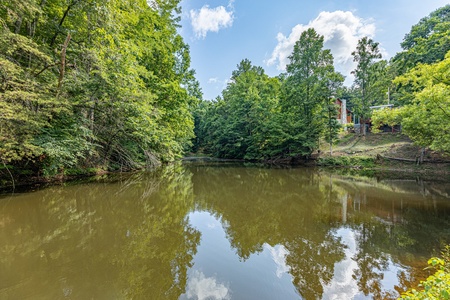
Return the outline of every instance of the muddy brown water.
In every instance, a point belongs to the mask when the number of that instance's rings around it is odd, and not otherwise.
[[[434,183],[411,180],[379,180],[363,177],[349,177],[309,168],[273,168],[233,163],[193,162],[173,165],[150,172],[82,183],[58,185],[0,197],[0,299],[314,299],[394,299],[408,286],[416,284],[428,274],[424,269],[428,258],[439,253],[444,245],[450,243],[450,184],[445,182]]]

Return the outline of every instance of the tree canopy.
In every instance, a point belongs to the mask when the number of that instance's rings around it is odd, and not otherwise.
[[[420,20],[416,25],[412,26],[411,31],[406,34],[401,46],[404,51],[399,53],[394,57],[394,61],[398,64],[402,71],[402,73],[414,67],[419,63],[426,64],[431,64],[443,60],[445,55],[450,49],[450,4],[438,9]]]
[[[352,88],[342,88],[343,76],[334,70],[332,52],[323,48],[324,38],[312,28],[305,30],[295,44],[284,74],[270,79],[262,68],[253,66],[249,60],[243,60],[232,74],[230,83],[216,101],[203,103],[196,112],[196,149],[219,157],[249,159],[278,159],[307,158],[317,149],[321,138],[330,143],[330,150],[338,131],[337,112],[332,96],[343,97],[356,115],[367,121],[373,116],[370,106],[392,103],[403,106],[393,111],[379,111],[373,117],[374,124],[402,125],[405,133],[419,145],[441,151],[448,151],[449,139],[448,125],[450,120],[448,109],[448,58],[440,54],[448,48],[448,17],[448,5],[423,18],[406,36],[402,44],[404,50],[390,61],[382,60],[378,43],[368,37],[361,38],[352,54],[356,67],[353,72],[355,79]]]
[[[261,159],[272,160],[280,159],[307,158],[318,148],[318,139],[327,135],[329,139],[336,134],[335,110],[334,103],[331,108],[334,114],[330,115],[330,97],[337,92],[344,79],[342,75],[334,71],[333,58],[329,50],[323,50],[323,38],[312,28],[303,33],[294,48],[286,74],[273,78],[266,75],[261,67],[253,66],[249,60],[243,60],[232,73],[231,81],[216,102],[201,105],[197,114],[199,141],[196,147],[219,157],[257,160]]]
[[[195,73],[190,67],[189,47],[177,32],[180,9],[178,0],[154,1],[151,6],[145,1],[38,1],[34,0],[20,1],[0,1],[0,107],[0,156],[3,163],[16,164],[35,163],[43,173],[52,174],[74,166],[129,169],[171,160],[181,155],[193,136],[193,122],[191,110],[201,96]]]
[[[401,121],[404,132],[418,144],[424,147],[429,147],[434,150],[442,151],[450,153],[450,54],[450,50],[443,61],[429,65],[420,65],[404,75],[396,78],[395,82],[400,83],[407,83],[415,87],[417,91],[413,95],[413,101],[408,105],[402,107]]]
[[[371,114],[369,106],[383,104],[388,100],[402,105],[401,122],[405,132],[420,145],[448,152],[448,53],[450,46],[450,4],[440,8],[414,25],[401,44],[403,50],[390,61],[382,60],[378,43],[367,37],[362,37],[352,55],[357,65],[354,71],[355,81],[351,88],[342,87],[344,77],[334,70],[332,53],[324,45],[324,38],[312,28],[305,30],[295,44],[285,72],[275,77],[268,76],[262,67],[255,66],[247,59],[241,60],[220,97],[213,101],[202,101],[202,92],[190,63],[189,47],[177,32],[181,11],[180,0],[133,1],[129,0],[70,1],[0,0],[0,163],[4,166],[29,167],[39,174],[63,173],[72,168],[136,169],[180,158],[186,149],[206,152],[218,157],[257,160],[267,160],[307,158],[318,149],[320,139],[324,139],[332,145],[339,128],[334,97],[346,97],[349,108],[366,120]]]

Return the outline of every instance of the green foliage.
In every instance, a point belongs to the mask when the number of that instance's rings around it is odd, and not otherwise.
[[[326,127],[324,131],[324,133],[325,141],[329,143],[330,145],[330,154],[332,154],[332,146],[335,140],[337,140],[338,134],[341,127],[336,117],[338,113],[337,114],[337,109],[334,98],[330,98],[327,104],[326,108],[327,112],[326,119]]]
[[[448,79],[450,75],[450,51],[443,61],[430,65],[420,65],[404,75],[396,78],[395,82],[412,86],[417,91],[413,93],[413,99],[411,103],[402,108],[402,127],[404,132],[413,140],[418,144],[425,147],[429,147],[434,150],[450,152],[450,83]]]
[[[404,51],[398,53],[391,61],[391,68],[396,76],[402,76],[416,67],[420,64],[433,64],[444,60],[446,54],[450,49],[450,5],[447,5],[433,12],[428,16],[420,20],[417,24],[412,27],[410,32],[406,35],[401,45]],[[393,97],[398,104],[410,104],[414,97],[414,93],[421,91],[417,85],[413,85],[406,81],[396,81],[395,91],[394,89]]]
[[[334,101],[330,96],[335,93],[343,81],[343,76],[334,71],[333,58],[329,50],[323,50],[323,36],[319,35],[312,28],[301,35],[290,58],[291,62],[287,67],[288,72],[278,78],[269,78],[261,67],[253,66],[249,60],[243,60],[232,74],[232,80],[223,92],[223,96],[214,102],[202,102],[195,112],[196,132],[195,149],[200,149],[217,157],[253,160],[271,160],[300,157],[309,157],[318,146],[319,137],[324,137],[328,140],[334,140],[339,127],[336,118],[337,113]]]
[[[39,161],[44,172],[50,174],[80,165],[120,168],[137,168],[180,157],[193,135],[192,107],[201,96],[201,91],[190,67],[189,48],[177,32],[180,11],[177,0],[159,1],[153,6],[149,6],[146,1],[78,1],[56,1],[14,0],[7,3],[0,1],[0,15],[2,20],[0,34],[0,154],[4,162],[18,164],[30,160]]]
[[[403,113],[402,109],[396,108],[385,108],[383,109],[375,110],[372,114],[371,120],[372,122],[372,132],[376,133],[377,132],[378,132],[380,127],[384,125],[389,125],[387,126],[393,127],[401,124],[402,117]]]
[[[78,166],[88,157],[93,157],[96,155],[95,150],[96,146],[93,142],[95,137],[94,137],[89,129],[74,122],[70,124],[64,124],[60,121],[50,128],[45,128],[41,130],[40,134],[35,138],[34,143],[42,149],[44,153],[40,159],[44,159],[44,163],[42,167],[44,175],[54,175],[67,168],[74,168]],[[64,121],[70,120],[67,116]]]
[[[405,35],[405,37],[401,45],[405,51],[399,53],[395,56],[393,61],[398,65],[401,74],[413,68],[419,63],[426,64],[431,64],[443,60],[445,55],[450,49],[450,4],[449,4],[433,12],[428,16],[420,20],[418,24],[414,25],[409,33]]]
[[[280,137],[276,120],[278,109],[278,97],[280,86],[279,80],[275,78],[269,78],[260,67],[253,66],[249,60],[243,60],[232,74],[232,81],[223,92],[223,98],[219,98],[214,102],[205,101],[200,104],[195,112],[196,130],[197,138],[194,145],[197,150],[201,148],[206,152],[218,157],[247,159],[251,160],[268,158],[273,155],[274,147]]]
[[[376,60],[381,59],[381,55],[379,50],[378,43],[367,37],[364,37],[358,41],[357,49],[352,53],[353,59],[357,64],[356,69],[351,73],[355,75],[354,85],[358,94],[357,98],[355,100],[355,111],[363,118],[368,118],[370,114],[370,110],[369,107],[374,104],[376,92],[376,84],[381,85],[377,78],[383,78],[386,71],[386,62]]]
[[[446,246],[445,250],[442,252],[443,258],[434,257],[428,260],[429,268],[437,270],[434,274],[430,276],[419,284],[420,290],[417,290],[413,288],[402,294],[401,299],[410,300],[418,300],[423,299],[438,300],[450,299],[450,246]]]
[[[324,38],[312,29],[305,30],[295,45],[286,72],[275,79],[267,76],[261,67],[252,66],[251,61],[243,60],[232,74],[232,81],[215,102],[201,102],[201,90],[190,65],[189,47],[177,32],[180,12],[180,0],[156,1],[149,5],[145,0],[56,1],[13,0],[0,2],[0,155],[2,162],[19,166],[33,161],[44,174],[51,174],[78,167],[98,167],[104,169],[129,169],[140,168],[179,158],[186,149],[199,150],[221,157],[256,160],[298,157],[309,157],[318,147],[320,137],[332,143],[338,129],[330,97],[345,94],[350,108],[364,116],[368,116],[368,105],[382,103],[394,75],[404,71],[403,62],[411,69],[419,62],[430,63],[440,62],[449,48],[449,5],[445,6],[420,21],[406,37],[402,47],[407,51],[394,59],[392,65],[380,60],[378,44],[367,38],[361,39],[353,56],[358,65],[354,72],[356,79],[353,89],[342,90],[343,76],[335,71],[330,50],[323,50]],[[417,67],[395,81],[398,86],[395,97],[411,105],[406,108],[402,126],[418,144],[431,145],[432,149],[448,151],[448,67],[446,58],[443,65]]]
[[[341,167],[366,168],[371,168],[375,167],[375,159],[371,157],[355,156],[341,156],[337,157],[320,157],[318,163],[319,166],[336,167]]]
[[[283,93],[281,97],[281,104],[284,121],[286,120],[285,128],[288,135],[288,143],[285,144],[286,150],[290,155],[297,156],[297,155],[308,156],[318,147],[318,141],[325,131],[331,120],[330,115],[329,103],[330,96],[334,95],[343,82],[343,76],[335,71],[333,65],[333,57],[329,49],[324,50],[323,45],[324,37],[320,35],[313,29],[309,29],[302,33],[300,39],[295,44],[293,52],[290,57],[290,62],[287,66],[287,76],[283,86]]]

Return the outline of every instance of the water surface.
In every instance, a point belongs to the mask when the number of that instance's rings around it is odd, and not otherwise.
[[[429,274],[423,269],[429,256],[438,254],[443,245],[450,243],[450,185],[446,183],[429,183],[418,180],[382,180],[347,177],[305,168],[265,168],[232,164],[193,163],[174,165],[147,173],[142,173],[115,179],[57,186],[0,198],[0,299],[374,299],[390,299]]]

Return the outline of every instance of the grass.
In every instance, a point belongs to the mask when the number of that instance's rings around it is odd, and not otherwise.
[[[323,157],[320,157],[317,164],[320,166],[336,167],[341,166],[356,168],[360,169],[371,168],[375,167],[375,158],[364,156],[327,156]]]
[[[441,153],[427,150],[425,156],[425,160],[432,163],[425,163],[418,166],[414,162],[419,156],[421,152],[421,148],[417,146],[407,137],[401,134],[395,133],[370,133],[365,136],[350,133],[341,136],[337,142],[333,145],[333,154],[330,155],[329,148],[329,144],[323,143],[320,148],[321,154],[316,165],[330,167],[342,167],[355,170],[370,170],[387,171],[392,170],[419,173],[450,173],[450,163],[444,163],[450,161],[450,157]],[[411,162],[401,161],[394,161],[389,158],[408,160]],[[445,162],[440,164],[437,162]]]
[[[412,143],[406,136],[399,134],[384,133],[374,134],[369,134],[365,136],[360,136],[357,134],[353,134],[349,134],[343,135],[333,147],[333,156],[362,156],[377,157],[377,155],[382,155],[388,153],[393,149],[407,145],[412,145]],[[325,144],[321,144],[321,152],[325,155],[329,155],[329,145]],[[412,150],[416,152],[416,147]]]

